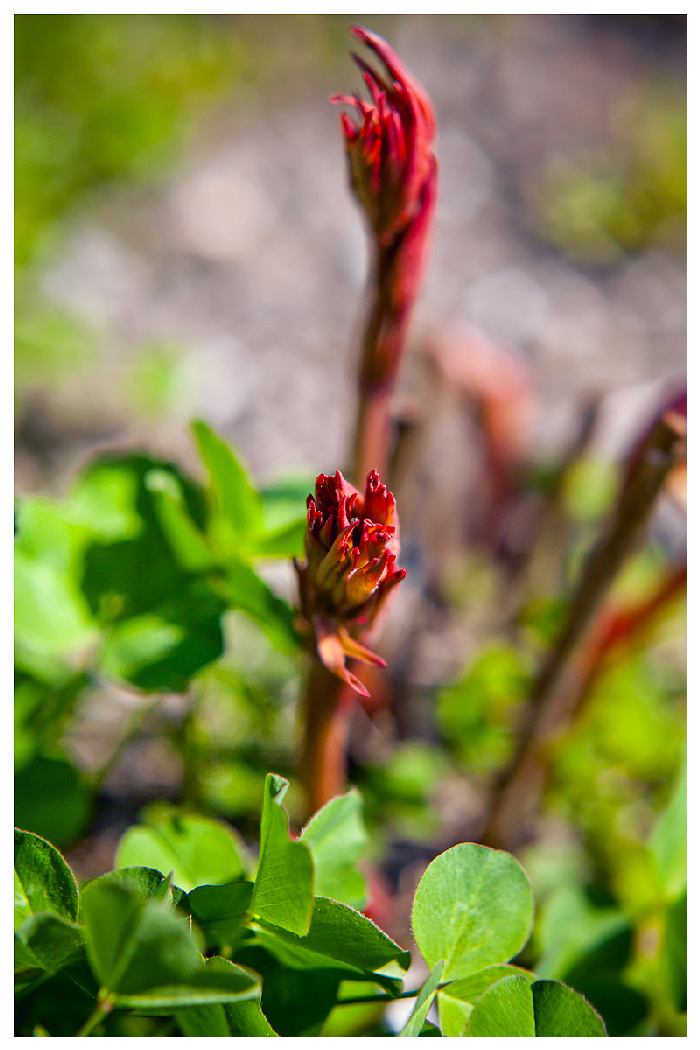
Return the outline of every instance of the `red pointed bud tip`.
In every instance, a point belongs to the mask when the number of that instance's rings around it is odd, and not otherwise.
[[[355,659],[382,665],[383,661],[358,641],[358,637],[372,627],[388,596],[405,576],[405,570],[395,567],[399,551],[399,525],[394,497],[381,482],[375,470],[367,476],[364,498],[338,471],[334,476],[318,475],[314,495],[309,495],[305,541],[306,561],[295,562],[300,594],[300,619],[323,664],[358,692],[365,693],[364,688],[345,666],[345,658]]]
[[[436,162],[432,148],[436,127],[435,116],[431,101],[422,86],[408,71],[388,43],[381,37],[361,27],[353,27],[351,33],[378,57],[389,76],[376,71],[359,56],[352,54],[361,71],[372,102],[367,103],[358,96],[338,95],[331,96],[332,103],[353,107],[356,124],[348,114],[341,115],[341,125],[349,158],[352,188],[368,216],[370,224],[383,245],[389,245],[426,207],[426,185],[436,178]]]

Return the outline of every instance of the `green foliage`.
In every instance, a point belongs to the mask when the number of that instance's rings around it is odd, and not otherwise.
[[[15,888],[17,1034],[31,1034],[37,1028],[68,1035],[66,1018],[72,1018],[83,1034],[159,1034],[159,1027],[143,1029],[138,1017],[169,1018],[179,1034],[190,1037],[318,1035],[333,1009],[341,1009],[349,987],[376,990],[367,1000],[380,1004],[402,993],[401,975],[410,967],[410,955],[358,910],[328,896],[312,896],[315,863],[321,880],[335,871],[350,875],[366,840],[357,791],[334,799],[307,824],[304,840],[291,838],[282,801],[288,782],[272,773],[267,777],[261,824],[260,858],[254,882],[242,877],[237,840],[215,822],[159,808],[147,814],[152,837],[136,844],[154,862],[160,855],[190,879],[225,878],[234,857],[239,875],[219,884],[198,883],[187,892],[153,866],[120,867],[78,889],[68,866],[55,848],[36,835],[16,831]],[[413,918],[416,939],[426,959],[444,951],[418,995],[402,1036],[441,1035],[426,1017],[438,996],[443,1034],[478,1034],[510,1023],[508,1034],[521,1034],[520,1013],[543,1035],[605,1034],[595,1014],[580,996],[557,982],[537,980],[525,970],[499,964],[520,949],[530,927],[532,905],[529,886],[520,866],[508,854],[464,843],[437,858],[424,874],[415,896]],[[514,1020],[505,1020],[502,989],[515,979],[534,991]],[[60,1021],[55,1014],[58,992],[70,999]],[[117,861],[130,849],[126,833]]]
[[[659,820],[650,840],[650,847],[662,880],[666,895],[671,899],[678,896],[685,888],[687,880],[687,768],[685,760],[669,803]]]
[[[444,964],[439,961],[423,985],[415,1003],[408,1021],[400,1033],[400,1037],[415,1037],[420,1036],[430,1010],[435,998],[438,985],[442,975]]]
[[[443,978],[453,980],[462,978],[492,965],[507,962],[522,949],[531,931],[533,915],[532,897],[527,877],[518,862],[509,854],[467,842],[449,849],[431,863],[422,877],[414,898],[412,924],[416,942],[428,964],[434,967],[441,959],[444,963]]]
[[[48,842],[36,835],[15,829],[14,877],[15,881],[15,929],[29,916],[47,911],[74,922],[78,916],[78,889],[72,873],[58,851]]]
[[[15,819],[18,825],[41,836],[50,837],[63,848],[72,844],[84,833],[92,814],[92,794],[86,778],[73,763],[62,757],[50,757],[37,754],[17,770],[15,777]]]
[[[438,1005],[441,1028],[444,1035],[448,1037],[461,1036],[472,1012],[474,1003],[493,985],[505,977],[513,975],[520,975],[531,981],[536,977],[527,971],[511,965],[497,965],[486,968],[460,980],[452,982],[438,994]]]
[[[154,804],[141,813],[145,827],[131,827],[122,837],[118,845],[115,861],[118,867],[143,866],[173,873],[173,881],[186,891],[204,883],[217,884],[229,882],[245,874],[249,863],[243,844],[229,827],[218,821],[188,814],[162,804]]]
[[[530,981],[521,975],[513,975],[504,978],[493,985],[476,1004],[464,1034],[473,1037],[536,1036],[547,1037],[558,1036],[598,1037],[606,1035],[605,1027],[593,1008],[577,993],[559,982],[547,980]]]
[[[260,834],[260,855],[251,904],[251,910],[262,919],[294,934],[303,935],[309,930],[313,904],[314,868],[309,848],[305,842],[290,840],[287,816],[280,805],[289,785],[285,779],[269,774],[266,780]],[[283,892],[280,893],[279,876],[281,870],[286,872]]]
[[[329,896],[358,910],[365,905],[365,880],[355,863],[364,855],[367,844],[367,836],[362,820],[362,798],[357,790],[352,790],[345,795],[332,800],[312,818],[303,830],[300,837],[309,847],[314,864],[315,874],[315,893],[319,896]]]

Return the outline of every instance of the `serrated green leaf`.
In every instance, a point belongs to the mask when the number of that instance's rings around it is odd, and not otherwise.
[[[437,988],[441,978],[444,964],[440,960],[424,983],[414,1005],[409,1019],[399,1035],[403,1037],[415,1037],[420,1036],[428,1014],[435,998]]]
[[[438,1010],[442,1032],[445,1037],[455,1037],[462,1036],[464,1028],[470,1017],[474,1004],[488,988],[506,976],[521,975],[532,983],[537,977],[528,971],[510,965],[495,965],[487,968],[460,980],[455,981],[438,992]]]
[[[166,874],[173,870],[173,882],[187,892],[201,884],[221,884],[232,881],[245,874],[247,863],[245,848],[232,829],[222,822],[213,819],[180,812],[176,808],[156,803],[142,812],[141,816],[148,826],[129,828],[122,837],[117,848],[115,863],[117,867],[143,866],[154,868]]]
[[[261,529],[263,520],[262,499],[248,477],[247,472],[230,447],[202,421],[192,423],[192,430],[203,462],[209,474],[214,511],[227,527],[226,532],[216,536],[221,548],[220,553],[225,556],[237,550],[241,540]]]
[[[251,903],[254,886],[253,882],[239,881],[223,885],[202,885],[195,888],[188,893],[188,902],[192,916],[204,934],[208,947],[231,946],[236,945],[245,926],[246,917]]]
[[[475,1004],[464,1035],[474,1037],[533,1037],[598,1037],[606,1035],[605,1028],[599,1016],[580,994],[560,982],[548,980],[536,980],[531,983],[523,975],[511,975],[491,986]]]
[[[72,872],[57,849],[38,836],[15,828],[15,850],[14,854],[15,876],[15,927],[19,926],[29,915],[49,911],[70,921],[77,922],[79,902],[77,885]]]
[[[532,926],[533,910],[532,894],[526,875],[517,861],[507,853],[471,843],[463,843],[445,851],[429,865],[422,877],[414,898],[412,924],[416,942],[428,964],[434,967],[439,960],[445,961],[443,980],[459,979],[488,966],[506,962],[518,953],[527,941]]]
[[[317,896],[332,898],[359,910],[365,904],[365,884],[363,875],[356,866],[356,862],[363,856],[367,846],[367,835],[362,818],[363,804],[362,797],[355,788],[346,794],[333,799],[314,815],[302,831],[300,837],[310,848],[315,868],[315,892]]]
[[[312,912],[314,877],[313,863],[307,843],[290,839],[287,815],[280,805],[289,784],[284,778],[269,774],[266,778],[261,823],[261,839],[260,856],[250,911],[261,918],[292,933],[302,936],[309,930]]]
[[[386,976],[386,968],[393,963],[404,972],[410,964],[410,953],[405,951],[366,917],[353,909],[330,898],[315,897],[312,920],[307,936],[296,936],[283,929],[267,927],[256,931],[256,941],[287,967],[312,970],[333,969],[345,979],[366,979],[371,976],[379,983],[392,990],[396,982],[394,976]]]

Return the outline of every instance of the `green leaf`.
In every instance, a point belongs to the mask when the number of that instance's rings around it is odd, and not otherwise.
[[[134,510],[141,523],[139,533],[107,542],[92,542],[85,552],[82,586],[93,616],[110,629],[102,658],[105,672],[147,691],[185,691],[195,673],[220,656],[224,646],[220,620],[226,605],[209,578],[181,565],[162,524],[158,508],[167,477],[182,496],[183,509],[198,531],[205,532],[208,520],[204,492],[170,463],[141,455],[119,457],[102,457],[95,469],[124,473],[132,479]],[[149,488],[155,474],[161,485]]]
[[[155,615],[145,614],[116,624],[107,632],[101,655],[101,669],[106,676],[118,680],[137,681],[143,672],[148,673],[152,665],[165,660],[186,638],[183,626],[168,622]]]
[[[663,880],[665,890],[668,899],[673,899],[683,892],[687,883],[687,767],[685,759],[672,796],[652,835],[650,847]]]
[[[506,965],[495,965],[487,968],[460,980],[453,982],[438,992],[438,1009],[442,1031],[444,1037],[455,1037],[462,1036],[464,1028],[470,1017],[474,1004],[488,988],[504,977],[518,974],[530,981],[536,980],[535,975],[517,967]]]
[[[605,1028],[596,1011],[577,993],[560,982],[548,980],[536,980],[531,983],[525,976],[513,975],[498,981],[476,1002],[465,1032],[469,1037],[533,1037],[598,1037],[606,1035]]]
[[[206,571],[215,567],[216,563],[205,536],[193,522],[187,511],[177,479],[170,473],[160,470],[152,470],[145,476],[145,485],[153,496],[154,504],[161,526],[172,548],[178,563],[186,570],[192,572]]]
[[[261,947],[248,947],[239,952],[240,960],[263,976],[263,987],[261,1008],[270,1025],[281,1036],[319,1035],[324,1022],[336,1003],[338,986],[343,975],[339,970],[325,967],[318,969],[298,969],[281,964],[277,959]]]
[[[171,884],[170,877],[165,877],[160,871],[147,867],[139,866],[122,868],[107,873],[91,881],[89,885],[96,883],[120,886],[128,890],[134,890],[143,900],[151,899],[161,900],[166,899],[189,915],[189,901],[186,893],[179,887]]]
[[[262,1012],[259,1001],[252,999],[230,1003],[196,1007],[176,1012],[176,1019],[185,1037],[227,1037],[231,1036],[266,1037],[276,1037],[277,1033],[272,1028]]]
[[[192,916],[203,933],[208,947],[232,947],[236,945],[242,933],[252,898],[254,883],[245,881],[240,881],[222,885],[202,885],[192,889],[188,895],[188,901]]]
[[[564,1037],[568,1036],[585,1037],[600,1037],[606,1035],[605,1027],[597,1013],[583,997],[561,982],[549,980],[537,980],[531,986],[533,1002],[536,1035],[544,1037]]]
[[[315,476],[311,474],[285,475],[261,486],[260,493],[263,501],[264,525],[266,531],[272,531],[302,519],[306,522],[306,501],[308,496],[314,492]]]
[[[305,842],[290,839],[287,815],[280,805],[289,785],[285,779],[269,773],[266,778],[261,823],[261,842],[259,862],[250,910],[254,914],[283,929],[302,936],[310,929],[313,899],[314,869],[309,848]]]
[[[396,983],[394,975],[387,976],[387,967],[391,964],[404,972],[410,964],[410,953],[405,951],[365,916],[347,906],[329,898],[315,897],[312,920],[307,936],[296,936],[281,928],[262,928],[256,932],[256,941],[287,967],[305,969],[333,969],[345,979],[363,980],[371,977],[391,991]]]
[[[271,1026],[261,1010],[260,1001],[252,999],[235,1003],[225,1004],[223,1008],[231,1036],[277,1037],[277,1033]]]
[[[256,558],[284,560],[294,558],[300,558],[304,552],[304,535],[307,522],[306,514],[273,530],[260,533],[255,540],[254,554]]]
[[[263,520],[262,499],[248,478],[246,471],[229,446],[203,422],[197,421],[192,424],[192,430],[202,459],[209,473],[215,514],[224,522],[227,528],[223,535],[216,535],[221,551],[225,556],[237,550],[241,540],[261,529]]]
[[[506,962],[520,951],[528,939],[532,924],[533,910],[532,894],[526,875],[517,861],[507,853],[471,843],[463,843],[445,851],[429,865],[422,877],[414,897],[412,925],[417,944],[431,968],[442,959],[445,963],[443,980],[458,979],[492,965]]]
[[[529,981],[521,976],[513,975],[496,982],[475,1004],[464,1035],[472,1037],[532,1037],[536,1036],[533,1000]]]
[[[272,643],[283,652],[287,653],[298,650],[299,637],[294,626],[294,614],[290,606],[273,592],[266,582],[260,578],[251,566],[236,556],[232,556],[227,559],[225,580],[221,585],[221,590],[230,606],[244,612],[262,628]]]
[[[367,836],[362,817],[363,799],[355,788],[346,794],[333,799],[314,815],[302,831],[300,837],[310,848],[315,868],[315,893],[319,896],[331,897],[358,910],[365,906],[365,884],[363,874],[356,868],[356,863],[363,855],[367,846]]]
[[[188,919],[173,912],[164,901],[145,899],[138,891],[96,880],[86,886],[82,895],[81,916],[85,926],[88,954],[93,969],[102,987],[121,996],[137,995],[158,988],[183,984],[201,965],[201,958],[190,932]]]
[[[157,869],[164,873],[173,872],[173,881],[186,892],[204,883],[219,884],[230,882],[245,874],[247,863],[245,848],[232,829],[223,823],[210,818],[187,814],[165,804],[158,803],[146,808],[141,815],[147,826],[129,828],[122,837],[117,848],[115,863],[117,867],[143,866]]]
[[[105,542],[137,536],[142,526],[142,521],[135,508],[137,489],[137,479],[128,467],[97,460],[75,481],[64,509],[73,524],[80,526],[97,538]]]
[[[78,888],[72,872],[59,852],[47,841],[36,835],[15,828],[14,868],[15,872],[15,929],[32,914],[48,911],[75,923],[78,917]]]
[[[192,1038],[203,1037],[229,1037],[230,1033],[223,1005],[218,1003],[179,1009],[175,1011],[175,1018],[183,1036]]]
[[[185,975],[177,985],[156,987],[140,993],[120,994],[115,1001],[115,1006],[132,1009],[138,1012],[153,1014],[168,1013],[187,1007],[197,1007],[223,1003],[235,1003],[245,1000],[259,1000],[260,992],[259,978],[221,957],[214,957],[204,961],[196,970]]]
[[[420,1035],[428,1014],[435,998],[437,988],[441,978],[444,964],[439,961],[423,985],[414,1005],[412,1012],[405,1026],[399,1034],[402,1037],[416,1037]]]
[[[84,943],[83,931],[81,927],[52,912],[44,912],[29,916],[16,931],[16,937],[26,947],[33,957],[44,970],[55,973],[77,955]]]
[[[66,759],[36,755],[15,774],[15,822],[17,826],[51,840],[63,848],[71,845],[81,836],[90,820],[92,809],[92,794],[86,779],[76,767]]]
[[[77,959],[69,963],[53,976],[45,971],[40,971],[32,989],[31,982],[25,987],[21,982],[15,984],[15,1035],[31,1037],[39,1034],[37,1027],[47,1035],[73,1037],[94,1010],[98,989],[83,952]]]
[[[84,650],[96,641],[98,633],[85,601],[67,572],[47,562],[30,559],[19,550],[15,553],[14,588],[14,616],[15,634],[18,645],[28,650],[55,656]]]
[[[683,892],[679,898],[667,907],[662,945],[662,957],[666,980],[672,1005],[677,1012],[687,1012],[687,892]]]

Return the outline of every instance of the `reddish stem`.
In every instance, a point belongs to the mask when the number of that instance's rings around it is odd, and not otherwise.
[[[344,682],[328,671],[318,659],[314,657],[308,675],[302,708],[303,734],[300,768],[300,775],[306,797],[307,817],[311,816],[332,798],[344,792],[346,779],[345,752],[350,719],[353,707],[354,695]]]

